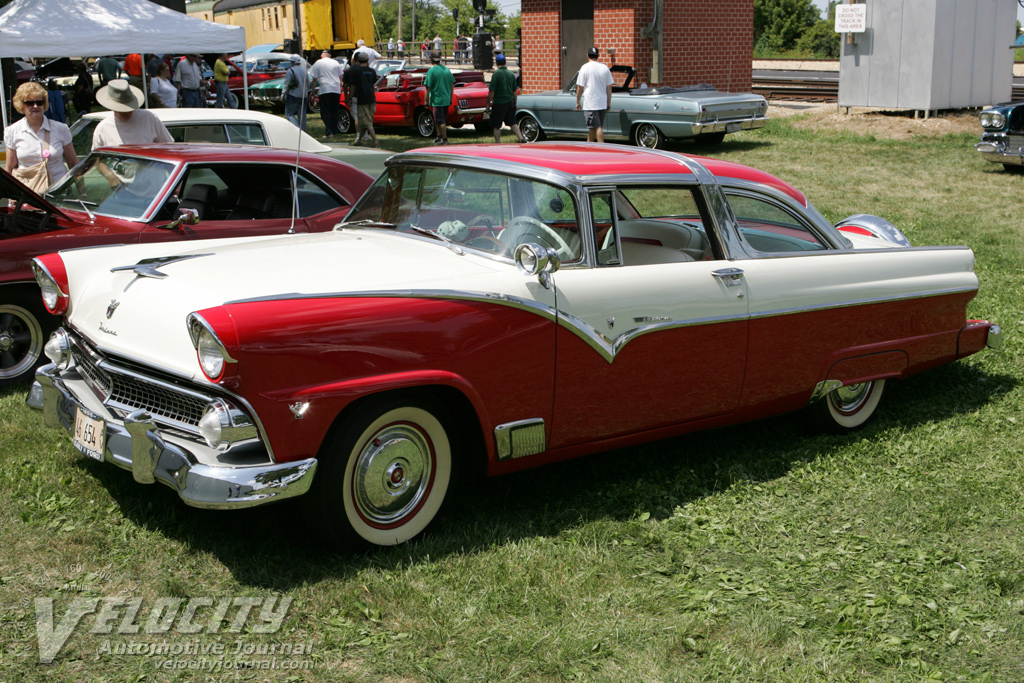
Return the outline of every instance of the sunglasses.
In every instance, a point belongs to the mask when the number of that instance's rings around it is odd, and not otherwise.
[[[44,106],[46,100],[23,100],[23,104],[29,106]]]

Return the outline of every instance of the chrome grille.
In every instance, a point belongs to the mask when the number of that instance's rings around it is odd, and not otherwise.
[[[1007,145],[1006,146],[1007,151],[1016,152],[1019,150],[1024,149],[1024,135],[1014,135],[1012,134],[1007,136],[1006,141]]]
[[[105,357],[77,334],[70,334],[75,368],[106,405],[121,414],[141,409],[147,411],[158,421],[196,433],[199,421],[212,397],[186,386],[178,379],[158,377],[147,368],[136,369],[127,363]]]
[[[468,99],[460,99],[459,98],[458,103],[459,108],[464,109],[468,109],[469,107],[469,103]]]

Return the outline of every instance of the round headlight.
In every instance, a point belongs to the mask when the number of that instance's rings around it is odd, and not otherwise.
[[[204,328],[199,332],[196,345],[199,362],[204,373],[212,380],[219,378],[223,372],[225,360],[222,348],[210,331]]]
[[[44,353],[57,367],[59,371],[66,370],[71,364],[70,339],[67,334],[62,328],[58,328],[51,336],[44,346]]]
[[[991,120],[991,127],[1001,128],[1005,125],[1006,121],[1005,116],[998,112],[993,112]]]
[[[991,127],[991,122],[992,118],[990,112],[982,112],[980,115],[980,125],[983,127]]]

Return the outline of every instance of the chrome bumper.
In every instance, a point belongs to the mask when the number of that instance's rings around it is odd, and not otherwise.
[[[984,140],[975,144],[975,148],[982,156],[987,161],[1009,165],[1024,165],[1024,148],[1010,149],[1005,140],[988,141]]]
[[[986,340],[986,346],[991,349],[998,350],[1002,348],[1003,344],[1003,337],[1001,327],[993,323],[988,329]]]
[[[690,124],[692,133],[696,135],[723,132],[735,132],[739,130],[748,130],[757,129],[765,126],[769,119],[767,116],[758,116],[750,119],[706,122],[701,122]]]
[[[312,459],[286,463],[231,466],[202,464],[184,443],[171,443],[171,437],[164,436],[147,411],[136,411],[121,420],[109,414],[88,392],[88,398],[80,400],[57,371],[53,363],[37,369],[36,377],[39,387],[33,386],[27,401],[30,406],[42,409],[45,425],[54,428],[62,427],[70,433],[74,431],[76,411],[80,409],[89,414],[101,414],[105,427],[105,446],[102,460],[132,471],[136,482],[147,484],[158,481],[175,489],[185,504],[206,509],[229,509],[250,507],[302,495],[308,491],[316,471],[317,461]]]

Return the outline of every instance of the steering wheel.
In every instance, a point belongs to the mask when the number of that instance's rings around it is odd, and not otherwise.
[[[518,216],[511,219],[498,238],[512,249],[524,242],[527,236],[537,237],[547,246],[555,248],[562,259],[571,259],[574,255],[572,249],[561,236],[549,226],[534,218],[527,216]]]

